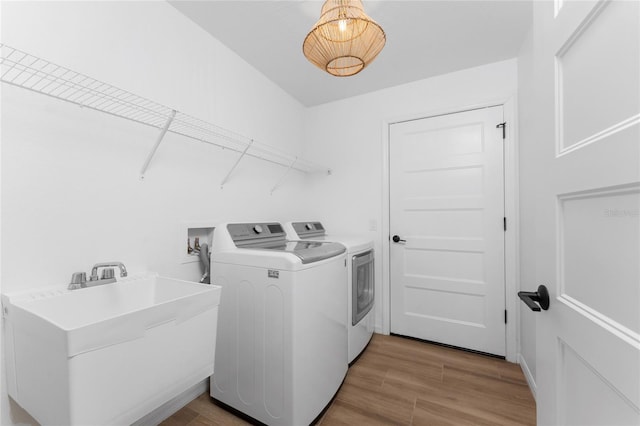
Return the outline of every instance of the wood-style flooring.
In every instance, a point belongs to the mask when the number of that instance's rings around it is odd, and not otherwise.
[[[376,334],[363,354],[350,368],[342,387],[328,410],[318,424],[324,426],[341,425],[536,425],[536,405],[520,367],[502,360],[395,336],[386,336]],[[248,423],[216,405],[208,394],[204,393],[162,423],[163,426],[227,425],[243,425]]]

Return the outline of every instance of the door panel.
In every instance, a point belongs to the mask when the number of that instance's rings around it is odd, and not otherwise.
[[[640,48],[640,38],[631,36],[634,34],[637,17],[626,8],[617,6],[608,7],[601,3],[591,10],[586,19],[567,40],[561,38],[556,41],[557,90],[560,146],[564,150],[589,140],[602,131],[623,122],[637,113],[637,98],[626,95],[630,93],[640,94],[638,78],[640,67],[636,54]]]
[[[638,264],[640,249],[637,238],[625,238],[627,234],[640,235],[640,222],[632,218],[638,215],[638,207],[640,203],[640,192],[638,188],[622,188],[595,192],[573,196],[563,196],[559,198],[559,259],[561,267],[558,285],[561,293],[587,306],[636,333],[640,332],[639,312],[637,303],[640,298],[640,270]],[[612,272],[616,277],[615,281],[610,279]]]
[[[404,214],[407,221],[413,224],[413,229],[416,234],[423,235],[429,235],[435,238],[439,237],[456,238],[460,238],[465,237],[478,239],[482,238],[482,227],[483,215],[481,210],[453,210],[449,211],[441,210],[428,210],[424,208],[423,209],[405,210]]]
[[[589,1],[556,3],[556,14],[550,2],[534,2],[534,56],[536,60],[534,74],[538,88],[536,138],[541,144],[537,168],[542,171],[537,187],[537,276],[549,289],[551,300],[550,309],[537,315],[537,396],[539,424],[620,425],[640,424],[640,254],[640,81],[640,9],[638,1]]]
[[[596,426],[609,425],[632,425],[637,424],[637,414],[633,408],[633,404],[620,397],[614,385],[603,379],[595,368],[578,355],[578,353],[560,339],[559,346],[561,375],[559,379],[559,411],[558,416],[559,424],[568,425],[592,425]],[[598,400],[598,410],[594,412],[584,408]]]
[[[502,131],[495,126],[503,121],[502,107],[493,107],[395,124],[390,128],[390,219],[391,231],[407,241],[392,244],[390,252],[391,280],[391,332],[500,355],[505,355],[504,294],[504,233],[503,148]]]

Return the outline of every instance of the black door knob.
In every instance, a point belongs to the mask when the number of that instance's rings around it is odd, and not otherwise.
[[[402,239],[397,235],[394,235],[392,238],[393,242],[395,243],[402,242],[406,242],[406,240]]]
[[[547,288],[543,285],[539,285],[537,292],[526,292],[522,291],[518,293],[519,298],[533,311],[548,310],[550,303],[549,294]]]

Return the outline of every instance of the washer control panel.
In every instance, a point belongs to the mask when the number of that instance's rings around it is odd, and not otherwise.
[[[317,237],[326,235],[326,232],[321,222],[293,222],[292,226],[298,237],[303,239]]]
[[[286,234],[281,224],[276,222],[270,223],[256,223],[228,224],[227,227],[228,231],[233,241],[238,247],[243,246],[249,243],[260,241],[269,241],[286,240]]]

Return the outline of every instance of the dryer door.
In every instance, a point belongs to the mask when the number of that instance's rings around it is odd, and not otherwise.
[[[364,316],[370,311],[374,303],[374,250],[369,251],[353,256],[352,261],[352,325],[354,326],[359,323]]]

